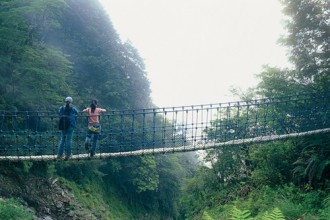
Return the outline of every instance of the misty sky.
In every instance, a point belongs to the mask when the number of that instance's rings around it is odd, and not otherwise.
[[[245,89],[256,84],[255,74],[260,72],[264,64],[280,67],[288,67],[285,48],[278,46],[277,41],[284,32],[283,27],[283,18],[278,0],[101,0],[109,13],[114,26],[123,41],[130,40],[145,62],[148,75],[151,85],[153,102],[159,107],[214,103],[229,101],[233,101],[229,91],[232,87]]]

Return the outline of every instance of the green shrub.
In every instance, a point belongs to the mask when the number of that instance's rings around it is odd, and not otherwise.
[[[22,205],[17,201],[13,199],[9,199],[3,200],[5,199],[0,199],[0,220],[8,220],[23,219],[28,220],[33,219],[33,214],[31,213],[26,209],[25,209],[23,205]]]

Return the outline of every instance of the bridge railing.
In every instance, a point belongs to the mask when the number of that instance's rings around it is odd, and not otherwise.
[[[271,98],[234,102],[176,107],[111,111],[100,115],[102,129],[97,150],[100,153],[118,153],[136,151],[163,151],[176,150],[177,148],[191,150],[218,145],[225,142],[274,135],[283,135],[330,128],[329,118],[330,114],[330,92],[319,94],[303,94],[285,97]],[[22,156],[55,155],[60,137],[58,126],[59,117],[55,112],[45,111],[0,111],[0,156]],[[86,153],[83,146],[87,128],[88,116],[80,112],[77,118],[77,127],[74,134],[72,150],[74,154]]]

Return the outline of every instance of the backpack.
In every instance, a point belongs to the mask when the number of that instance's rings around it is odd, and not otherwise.
[[[67,130],[70,126],[71,122],[70,121],[70,116],[72,109],[72,108],[71,106],[68,110],[66,109],[64,111],[60,118],[59,123],[59,130]],[[63,112],[63,108],[64,108],[66,107],[61,107]]]

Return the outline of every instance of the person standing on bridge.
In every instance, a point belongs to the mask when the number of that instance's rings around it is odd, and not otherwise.
[[[59,111],[60,119],[59,129],[61,130],[61,138],[58,149],[57,156],[58,159],[62,159],[64,154],[64,149],[66,149],[65,154],[66,152],[66,156],[65,159],[69,159],[72,155],[72,153],[71,149],[73,133],[76,126],[76,118],[78,114],[78,110],[73,106],[72,105],[73,100],[72,97],[66,97],[65,100],[65,105],[60,107]]]
[[[82,111],[88,113],[88,129],[85,142],[85,149],[90,152],[90,157],[93,157],[95,154],[97,142],[100,134],[101,128],[101,126],[99,118],[101,112],[106,112],[106,109],[98,108],[97,105],[97,100],[93,99],[91,102],[90,107],[87,108]],[[93,139],[93,143],[91,148],[91,139]]]

